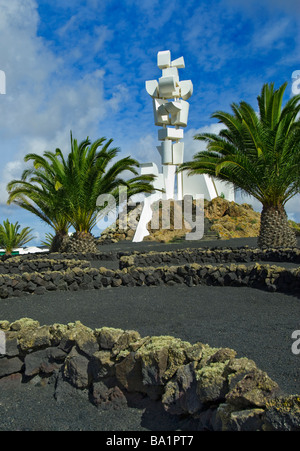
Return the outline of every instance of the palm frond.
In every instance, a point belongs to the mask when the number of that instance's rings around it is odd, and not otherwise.
[[[282,108],[283,97],[287,84],[283,84],[279,89],[275,90],[274,83],[264,85],[259,96],[257,97],[259,114],[246,102],[235,103],[231,105],[233,114],[221,111],[216,112],[211,116],[226,126],[218,134],[206,133],[195,135],[193,139],[207,142],[206,150],[195,154],[193,160],[182,164],[180,170],[188,171],[188,174],[207,174],[219,180],[233,184],[235,188],[243,191],[257,198],[262,204],[273,205],[283,204],[300,190],[300,124],[297,118],[300,111],[300,95],[292,97]]]
[[[9,193],[8,203],[13,203],[33,213],[52,227],[56,233],[66,233],[71,224],[76,231],[90,232],[95,225],[98,211],[97,202],[98,195],[113,193],[122,186],[126,186],[130,193],[150,192],[154,189],[152,183],[155,178],[148,176],[138,176],[139,163],[135,159],[128,157],[118,159],[119,148],[110,147],[113,141],[102,137],[92,143],[88,138],[80,142],[76,140],[70,131],[71,150],[65,159],[62,151],[58,148],[54,152],[48,151],[44,152],[43,156],[32,153],[26,155],[25,160],[33,165],[24,171],[20,180],[13,180],[7,186]],[[128,172],[135,177],[127,180],[122,176]]]

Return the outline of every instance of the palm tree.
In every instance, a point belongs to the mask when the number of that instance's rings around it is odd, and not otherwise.
[[[33,167],[24,171],[20,180],[13,180],[6,186],[9,193],[8,204],[13,203],[21,207],[34,214],[53,228],[54,232],[52,243],[52,251],[57,251],[65,240],[67,240],[70,223],[63,210],[63,193],[57,190],[57,161],[51,157],[54,155],[50,152],[45,152],[43,156],[32,154],[25,155],[24,162],[33,161]]]
[[[66,235],[65,230],[70,226],[74,227],[75,233],[70,239],[64,249],[70,251],[97,251],[91,232],[96,224],[100,208],[97,204],[97,200],[100,194],[112,194],[118,202],[118,190],[122,185],[127,188],[129,196],[143,192],[150,193],[154,189],[152,183],[155,176],[143,175],[138,175],[139,162],[130,157],[117,159],[119,148],[110,148],[113,139],[100,138],[92,144],[88,138],[80,143],[71,136],[71,150],[66,159],[59,148],[54,152],[45,152],[43,156],[29,154],[25,157],[26,161],[33,160],[33,168],[24,172],[21,180],[14,180],[8,185],[9,195],[9,202],[14,202],[24,208],[29,209],[54,228],[56,235],[59,229],[58,225],[64,227],[62,234]],[[121,176],[126,172],[133,174],[132,178],[126,180]],[[36,204],[40,208],[37,212]],[[67,242],[64,238],[63,243]]]
[[[77,140],[73,140],[71,135],[71,152],[68,157],[68,159],[64,164],[65,170],[64,177],[61,181],[62,189],[65,185],[73,187],[68,190],[67,208],[70,222],[77,233],[90,233],[96,223],[99,210],[96,206],[98,198],[100,194],[112,194],[118,204],[119,188],[123,186],[127,188],[127,193],[128,197],[141,192],[152,192],[153,188],[152,183],[155,176],[139,175],[137,170],[139,163],[134,159],[130,157],[118,159],[119,148],[108,148],[113,141],[112,138],[105,143],[105,138],[101,138],[90,145],[90,140],[83,141],[78,145]],[[120,176],[126,171],[135,175],[127,180]],[[100,147],[100,151],[96,150]],[[62,154],[61,158],[63,162]]]
[[[4,248],[7,254],[11,254],[13,250],[26,244],[34,238],[31,234],[32,230],[28,226],[19,231],[20,227],[19,223],[17,222],[14,224],[10,223],[8,219],[2,222],[4,223],[0,225],[0,247]]]
[[[288,83],[284,83],[279,89],[274,90],[274,83],[263,85],[261,93],[257,98],[258,102],[258,115],[248,103],[243,101],[238,104],[232,103],[233,115],[219,110],[212,115],[227,127],[220,131],[218,135],[209,133],[197,134],[193,139],[207,141],[207,150],[196,154],[193,161],[184,163],[179,170],[187,169],[189,174],[208,174],[219,180],[232,183],[236,189],[246,192],[261,202],[262,206],[261,222],[258,245],[272,247],[282,246],[289,247],[296,246],[297,242],[294,231],[289,226],[285,209],[286,202],[299,192],[300,168],[300,123],[297,117],[300,110],[300,95],[296,95],[288,100],[284,107],[282,107],[283,96]]]
[[[54,235],[51,233],[46,233],[45,236],[44,240],[41,241],[41,244],[44,246],[48,247],[50,249],[53,244]]]

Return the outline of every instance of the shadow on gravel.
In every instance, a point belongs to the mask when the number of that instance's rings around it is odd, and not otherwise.
[[[152,400],[148,397],[138,393],[133,394],[126,394],[128,407],[141,410],[145,410],[141,418],[141,426],[147,430],[156,431],[193,431],[197,430],[197,422],[186,418],[168,414],[164,409],[161,402]]]

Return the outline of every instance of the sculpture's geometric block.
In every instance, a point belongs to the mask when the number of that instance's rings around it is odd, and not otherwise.
[[[178,129],[166,127],[167,128],[159,129],[158,132],[158,140],[162,141],[166,139],[174,140],[174,141],[178,140],[183,139],[183,131],[182,129]]]
[[[180,112],[182,108],[182,103],[181,105],[180,101],[175,101],[173,102],[169,102],[165,103],[164,108],[167,112],[168,113],[172,115],[176,115]]]
[[[175,90],[173,91],[171,99],[172,98],[180,98],[180,90],[179,86],[180,85],[176,86]]]
[[[161,156],[163,165],[168,164],[172,164],[173,151],[172,146],[172,142],[171,140],[167,140],[162,142],[161,146],[158,146],[157,148]]]
[[[184,149],[184,144],[183,142],[173,143],[173,158],[172,158],[174,166],[175,165],[179,165],[183,163]]]
[[[178,85],[179,87],[179,78],[178,69],[175,67],[170,67],[172,68],[167,68],[162,70],[162,78],[169,77],[173,77],[175,81],[177,87]]]
[[[167,109],[168,102],[166,102],[166,101],[162,99],[157,99],[160,100],[162,102],[158,108],[157,110],[158,114],[163,115],[169,115],[169,113]]]
[[[182,107],[178,110],[177,114],[171,116],[171,125],[186,127],[187,126],[189,110],[189,103],[183,100],[178,101],[180,102],[171,102],[174,103],[178,104]]]
[[[148,94],[152,97],[158,97],[159,95],[158,85],[158,81],[156,80],[149,80],[151,81],[146,81],[146,90]]]
[[[160,69],[164,69],[171,66],[171,54],[169,50],[166,51],[162,51],[158,52],[157,57],[157,65]]]
[[[166,102],[164,100],[160,99],[155,99],[154,97],[153,102],[154,122],[157,126],[169,125],[170,123],[169,113],[166,111],[165,106]]]
[[[159,78],[159,97],[169,99],[174,97],[174,95],[176,88],[176,82],[175,78],[173,76],[169,77],[163,77]]]
[[[171,62],[171,67],[181,68],[185,68],[185,64],[184,59],[185,58],[181,57],[177,59],[176,59]]]
[[[181,96],[184,100],[186,100],[191,97],[191,96],[193,93],[193,85],[191,80],[180,81],[179,84],[180,88]]]
[[[156,178],[159,174],[159,171],[157,166],[155,163],[151,162],[152,163],[141,163],[140,165],[140,169],[141,175],[148,174],[152,174],[156,176]]]

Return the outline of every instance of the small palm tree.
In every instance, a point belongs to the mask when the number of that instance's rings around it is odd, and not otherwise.
[[[211,116],[217,119],[226,126],[219,134],[204,133],[197,135],[193,139],[207,141],[207,150],[196,154],[193,161],[184,163],[179,170],[187,169],[190,174],[208,174],[219,180],[232,183],[237,190],[243,191],[254,197],[262,203],[261,225],[258,240],[258,245],[272,247],[282,246],[289,247],[296,246],[297,242],[295,234],[288,223],[285,207],[286,202],[299,192],[300,168],[300,123],[297,117],[300,110],[300,95],[295,96],[288,100],[282,109],[282,102],[287,83],[283,84],[278,90],[274,90],[274,83],[263,85],[261,93],[258,97],[258,113],[246,102],[231,105],[234,114],[218,111]]]
[[[51,233],[46,233],[45,236],[44,240],[41,241],[41,244],[44,246],[48,247],[50,249],[52,245],[54,237],[55,236]]]
[[[4,223],[0,225],[0,246],[6,250],[6,254],[11,254],[13,250],[26,244],[34,238],[31,234],[32,230],[28,227],[24,228],[20,231],[20,226],[17,221],[15,224],[10,223],[8,219],[2,222]]]

